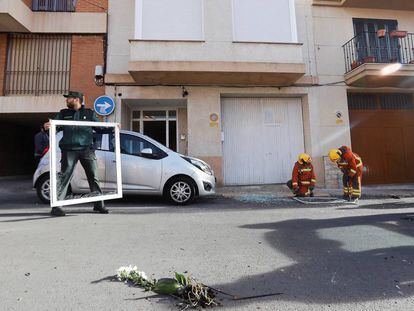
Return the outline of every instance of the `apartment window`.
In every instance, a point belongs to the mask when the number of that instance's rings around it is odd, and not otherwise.
[[[233,23],[234,41],[247,42],[297,42],[296,15],[295,13],[294,0],[233,0]]]
[[[135,35],[136,39],[161,40],[203,40],[203,0],[136,0],[136,28]]]
[[[5,91],[6,95],[37,95],[60,94],[69,91],[71,55],[71,35],[45,35],[23,34],[11,34],[9,38],[6,75],[6,84]]]
[[[42,11],[61,12],[74,12],[76,7],[76,0],[32,0],[32,10],[35,11]]]

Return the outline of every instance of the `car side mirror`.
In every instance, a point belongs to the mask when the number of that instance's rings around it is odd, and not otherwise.
[[[146,157],[151,158],[153,157],[153,150],[150,148],[146,148],[142,150],[140,154],[142,157]]]

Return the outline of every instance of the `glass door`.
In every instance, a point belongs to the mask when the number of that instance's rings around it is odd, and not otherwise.
[[[177,151],[177,114],[175,110],[145,110],[141,111],[132,111],[132,122],[131,127],[133,131],[141,133],[148,136],[164,145],[172,150]]]
[[[354,31],[356,38],[356,49],[359,63],[371,62],[388,63],[400,60],[399,43],[397,38],[391,38],[388,33],[398,28],[398,24],[396,20],[365,19],[353,19],[354,27]],[[381,29],[385,29],[387,34],[383,37],[378,37],[377,32]]]

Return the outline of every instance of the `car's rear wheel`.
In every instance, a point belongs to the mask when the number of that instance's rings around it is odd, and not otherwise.
[[[38,197],[42,203],[49,204],[50,202],[50,179],[48,174],[41,176],[37,183],[36,189]]]
[[[189,178],[183,177],[179,177],[172,180],[168,183],[166,188],[165,195],[171,203],[178,205],[185,205],[190,203],[194,200],[195,194],[195,187],[194,182]]]

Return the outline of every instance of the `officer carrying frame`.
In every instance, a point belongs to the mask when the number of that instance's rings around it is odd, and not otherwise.
[[[120,132],[117,123],[98,122],[74,121],[50,120],[51,125],[49,135],[50,133],[50,203],[51,207],[87,203],[106,200],[122,198],[122,187],[121,164],[120,141]],[[56,130],[56,126],[78,126],[101,127],[113,127],[115,136],[115,150],[116,164],[117,186],[117,193],[103,194],[99,196],[79,198],[59,201],[57,195],[57,170],[56,159],[57,153]]]

